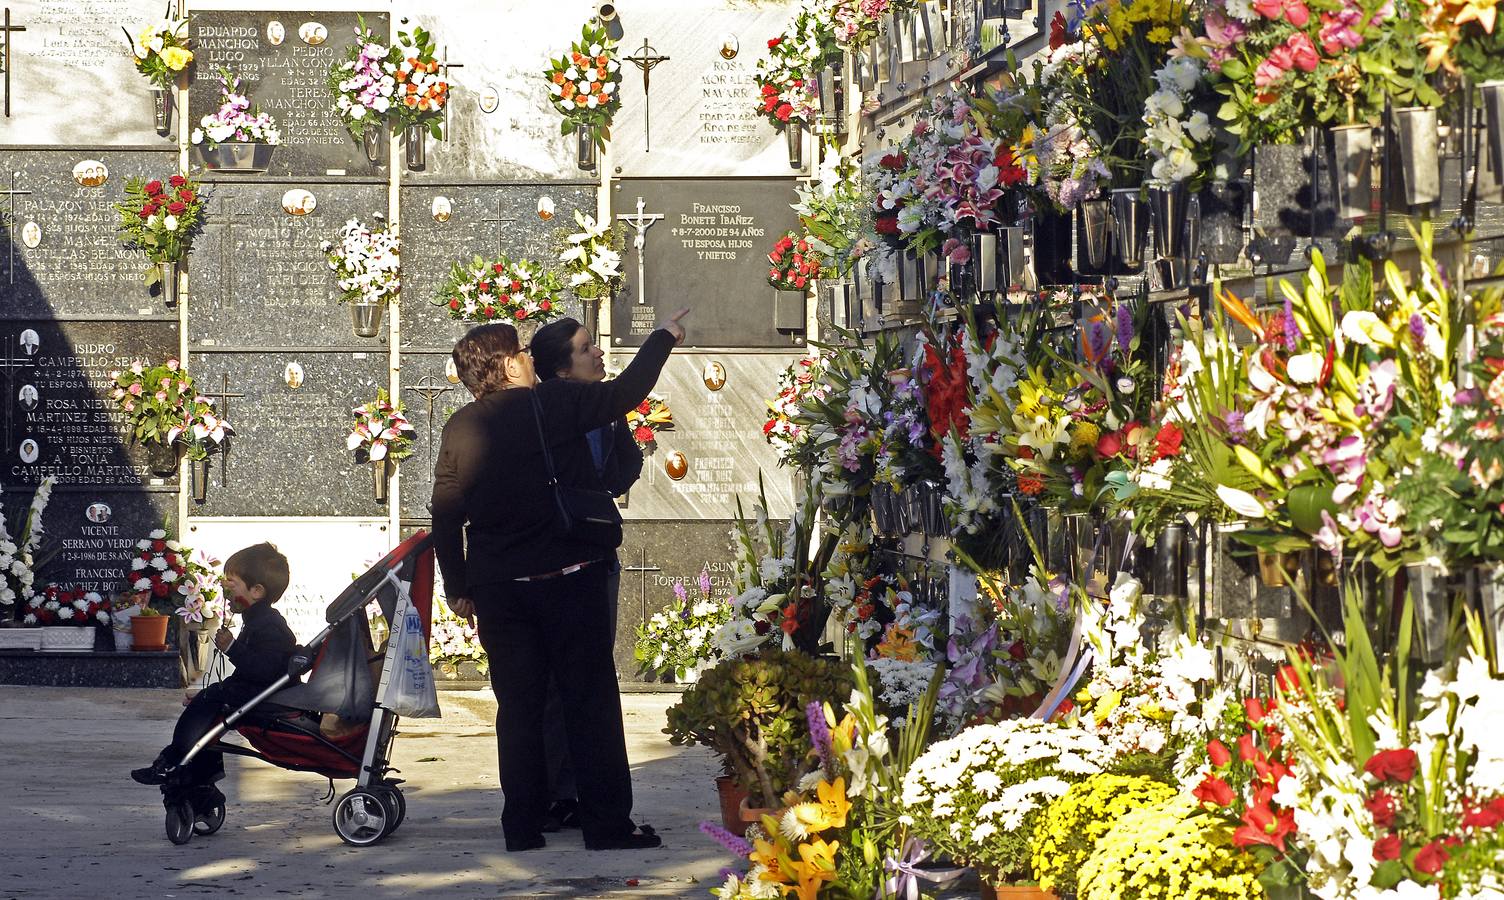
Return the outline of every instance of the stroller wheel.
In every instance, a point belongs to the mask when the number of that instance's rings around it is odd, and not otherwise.
[[[195,817],[193,829],[194,833],[200,835],[211,835],[219,831],[225,821],[226,809],[224,803],[220,802],[211,808],[197,813]]]
[[[356,846],[366,846],[379,841],[388,831],[388,824],[391,820],[387,806],[377,794],[369,790],[357,788],[347,793],[338,800],[333,811],[333,822],[336,832],[345,843]]]
[[[375,785],[370,789],[380,800],[388,813],[389,823],[386,830],[388,834],[392,833],[401,825],[405,818],[406,807],[405,798],[399,789],[390,785]]]
[[[194,814],[191,804],[184,800],[166,804],[165,827],[168,838],[174,845],[182,845],[188,843],[191,839],[195,831]]]

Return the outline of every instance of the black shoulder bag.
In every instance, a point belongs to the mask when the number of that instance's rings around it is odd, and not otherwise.
[[[556,509],[555,526],[558,536],[612,550],[620,546],[623,536],[621,515],[612,497],[608,492],[563,485],[558,480],[543,425],[542,406],[535,389],[530,392],[547,478],[553,494]]]

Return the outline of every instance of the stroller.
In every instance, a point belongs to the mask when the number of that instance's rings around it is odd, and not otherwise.
[[[286,675],[227,717],[193,746],[173,773],[192,773],[192,760],[206,749],[256,758],[291,771],[315,772],[332,780],[336,778],[355,778],[357,784],[334,802],[334,830],[345,843],[356,846],[372,845],[396,830],[405,817],[405,801],[389,763],[398,716],[378,704],[378,687],[397,675],[393,653],[386,653],[379,672],[372,672],[375,653],[365,608],[373,600],[390,623],[400,595],[405,593],[421,618],[425,643],[430,633],[434,571],[432,537],[419,530],[342,591],[326,610],[326,627],[294,655]],[[219,830],[225,818],[225,796],[211,783],[185,784],[187,775],[170,775],[162,788],[167,836],[176,845]],[[250,744],[250,748],[220,740],[228,731],[235,730]],[[335,716],[343,727],[330,731],[321,719],[332,722]]]

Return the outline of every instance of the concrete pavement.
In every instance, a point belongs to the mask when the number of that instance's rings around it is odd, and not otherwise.
[[[495,703],[488,691],[441,691],[442,720],[406,720],[393,753],[408,803],[407,819],[398,831],[374,847],[349,848],[332,831],[332,807],[321,802],[328,780],[230,756],[222,789],[230,798],[223,830],[176,847],[166,839],[159,792],[130,781],[129,769],[148,763],[165,742],[179,709],[180,691],[15,687],[0,688],[0,898],[170,898],[214,894],[244,897],[386,897],[505,898],[522,897],[707,897],[721,867],[734,861],[696,829],[701,819],[719,818],[714,783],[717,767],[708,750],[670,746],[660,728],[676,694],[628,693],[622,696],[636,797],[635,818],[658,829],[665,847],[645,852],[589,852],[576,829],[549,836],[546,849],[509,855],[502,844],[494,723]],[[354,784],[335,782],[340,794]]]

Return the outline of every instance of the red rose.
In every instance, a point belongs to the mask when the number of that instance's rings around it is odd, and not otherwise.
[[[514,279],[511,283],[511,291],[514,292],[520,291],[522,288],[522,283]]]
[[[539,303],[539,308],[543,311],[547,311],[551,310],[551,301],[544,300]]]
[[[1376,825],[1381,828],[1387,828],[1393,825],[1398,806],[1396,798],[1387,791],[1380,789],[1374,793],[1372,797],[1365,802],[1365,807],[1370,813]]]
[[[194,191],[186,189],[178,191],[178,199],[185,203],[192,203],[196,199],[196,195]]]
[[[174,187],[181,187],[187,183],[187,179],[180,175],[174,174],[168,180],[169,184]]]
[[[155,552],[163,552],[166,548],[165,540],[154,540],[150,548]]]
[[[1219,740],[1214,739],[1208,743],[1207,747],[1208,755],[1213,765],[1219,768],[1228,765],[1231,761],[1231,753],[1224,743]]]
[[[1380,781],[1408,782],[1414,777],[1417,764],[1417,757],[1414,751],[1406,748],[1378,752],[1372,756],[1364,766],[1364,771]]]
[[[527,314],[526,310],[522,309],[518,309],[515,313],[515,319],[522,320],[526,318]]]
[[[1383,862],[1399,858],[1402,846],[1400,837],[1396,834],[1389,834],[1379,839],[1374,843],[1373,852],[1374,861]]]
[[[1255,697],[1245,698],[1244,704],[1245,713],[1250,721],[1256,723],[1260,722],[1266,716],[1266,711],[1263,702]]]
[[[1096,449],[1097,454],[1105,458],[1116,456],[1122,450],[1122,436],[1116,432],[1109,432],[1102,435],[1097,442]]]
[[[760,636],[766,636],[771,630],[771,623],[766,620],[759,620],[754,623],[754,631]]]
[[[1440,841],[1433,840],[1422,848],[1416,855],[1412,865],[1417,871],[1431,875],[1438,874],[1449,859],[1450,855]]]
[[[478,285],[478,290],[482,293],[489,293],[492,287],[491,283],[486,281],[481,281]]]
[[[1474,808],[1469,805],[1462,819],[1462,826],[1468,828],[1494,828],[1504,821],[1504,814],[1490,806]]]
[[[776,94],[766,98],[763,103],[763,112],[772,112],[778,102]]]
[[[156,194],[161,192],[162,188],[162,182],[159,180],[152,180],[143,187],[146,194]]]
[[[149,209],[144,208],[137,214],[142,220],[149,219],[152,213]]]
[[[492,268],[494,273],[499,274],[504,271],[504,266],[498,262],[497,264],[493,264]]]
[[[634,431],[634,439],[640,443],[648,443],[654,440],[652,429],[646,426],[639,426]]]
[[[1253,761],[1261,756],[1260,752],[1255,746],[1253,742],[1253,737],[1251,733],[1246,733],[1237,739],[1236,744],[1240,761],[1247,762]]]
[[[775,117],[781,122],[788,122],[793,112],[791,104],[783,103],[778,106],[774,113]]]
[[[782,38],[773,38],[768,40],[767,45],[769,49],[776,49],[780,45]]]
[[[1204,804],[1210,804],[1219,807],[1226,807],[1232,803],[1235,798],[1234,792],[1230,785],[1222,779],[1208,773],[1201,783],[1192,792],[1198,801]]]
[[[1241,848],[1257,845],[1268,845],[1284,853],[1286,837],[1295,831],[1292,811],[1287,810],[1276,813],[1266,804],[1260,804],[1249,808],[1242,818],[1244,824],[1235,831],[1233,838],[1235,845]]]
[[[1008,651],[1011,658],[1018,661],[1022,661],[1026,659],[1028,655],[1027,647],[1023,641],[1016,641],[1008,647]]]
[[[186,210],[186,204],[180,201],[175,201],[167,205],[167,209],[169,213],[175,216],[182,215]]]
[[[449,304],[449,309],[457,311],[460,307],[460,302],[456,299],[452,299]]]

